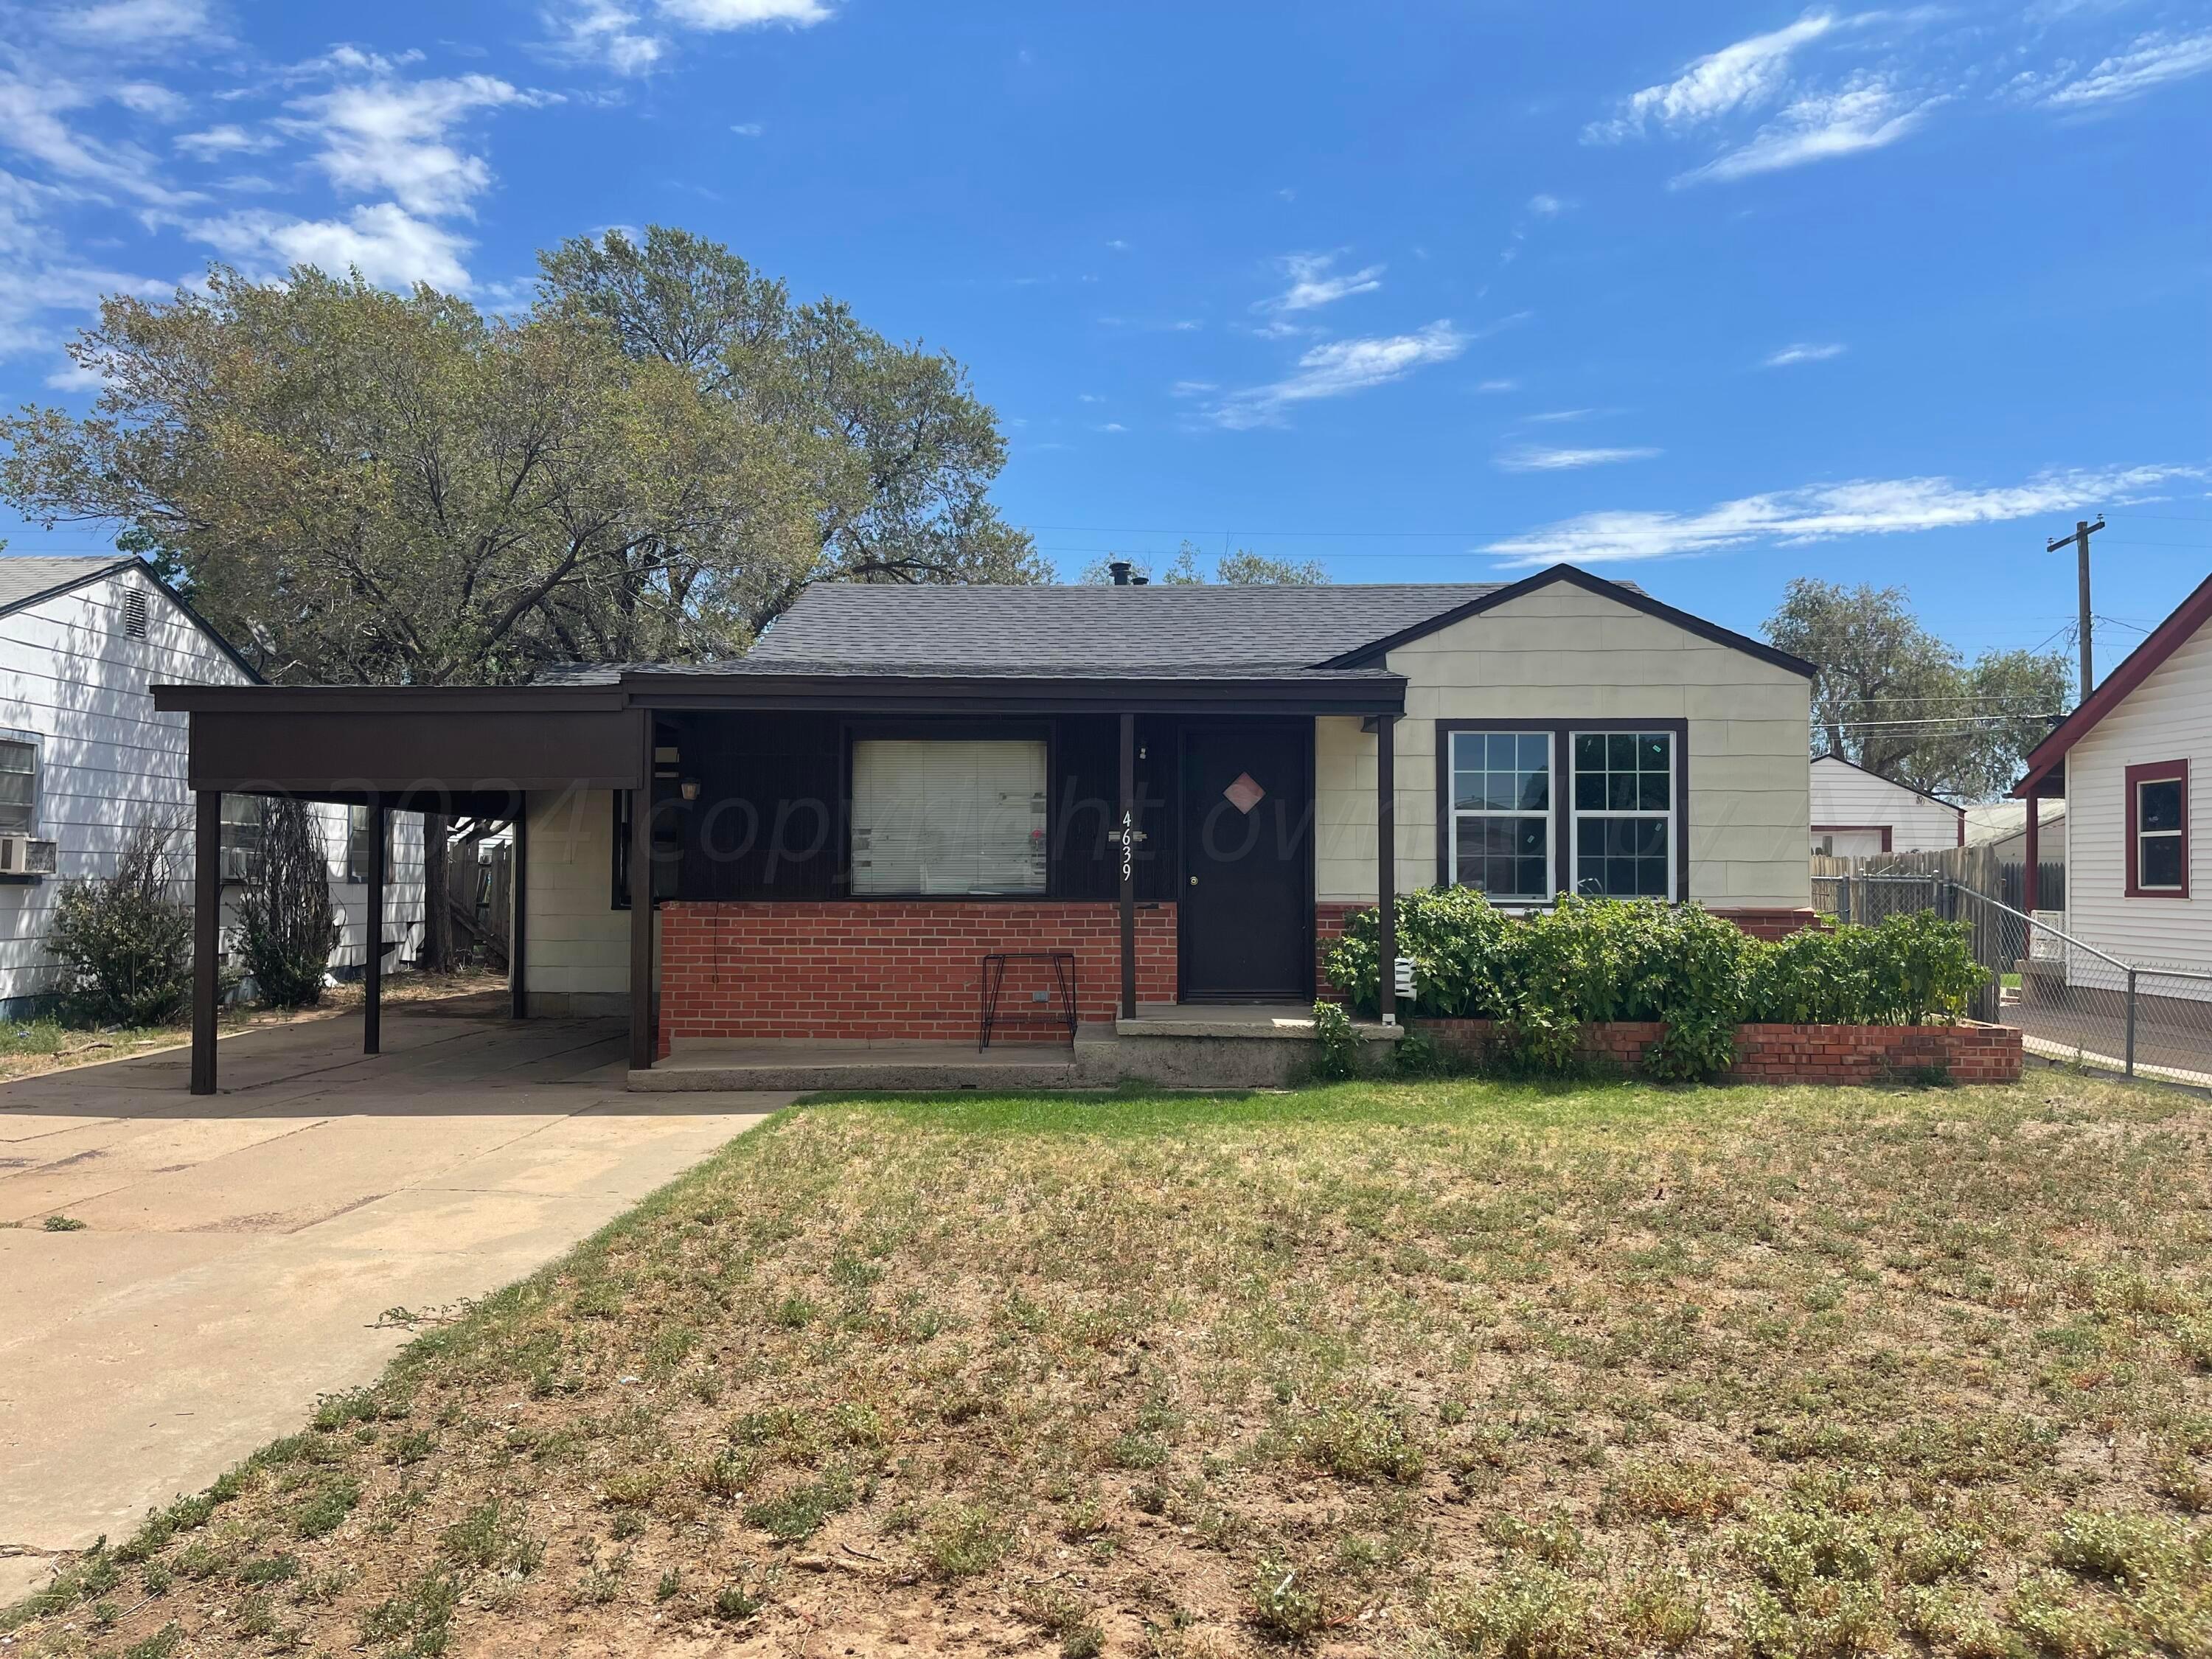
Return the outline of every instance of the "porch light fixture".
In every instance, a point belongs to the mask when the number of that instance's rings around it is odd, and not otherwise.
[[[699,781],[693,777],[682,780],[680,786],[681,798],[687,803],[697,801],[702,788]]]

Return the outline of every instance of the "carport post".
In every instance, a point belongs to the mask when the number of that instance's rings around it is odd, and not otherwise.
[[[1396,950],[1395,902],[1395,726],[1398,716],[1386,713],[1377,718],[1377,894],[1379,931],[1379,1011],[1385,1024],[1396,1024],[1395,965]]]
[[[204,790],[197,793],[194,842],[194,944],[190,1093],[210,1096],[216,1092],[216,1030],[220,908],[221,793]]]
[[[528,1018],[526,963],[526,928],[528,816],[527,793],[517,792],[517,811],[511,832],[509,878],[510,907],[508,953],[512,1018],[520,1020]]]
[[[652,710],[640,710],[639,785],[631,792],[630,842],[628,863],[630,908],[629,993],[630,996],[629,1066],[635,1071],[652,1068],[656,1045],[653,1020],[653,848],[651,816],[654,767],[654,724]]]
[[[387,811],[380,798],[370,806],[368,828],[370,839],[365,939],[363,1053],[368,1056],[380,1054],[380,1001],[386,878],[386,841]]]

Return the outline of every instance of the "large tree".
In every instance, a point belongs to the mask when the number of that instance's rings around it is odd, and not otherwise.
[[[2002,793],[2017,777],[2021,758],[2049,729],[2051,716],[2070,706],[2073,677],[2064,652],[1995,651],[1970,662],[1919,623],[1901,588],[1847,587],[1811,578],[1796,578],[1765,629],[1770,642],[1816,664],[1810,752],[1834,755],[1909,786],[1964,800],[1981,800]]]
[[[540,317],[592,319],[610,326],[632,361],[668,364],[686,374],[704,395],[784,435],[805,485],[813,538],[809,559],[761,563],[732,600],[756,632],[794,602],[807,583],[824,580],[920,583],[1032,582],[1048,579],[1030,536],[1002,520],[987,495],[1006,456],[994,411],[974,395],[964,370],[950,356],[886,340],[835,300],[793,305],[785,284],[762,276],[726,246],[668,227],[651,226],[639,242],[617,231],[569,240],[542,255]]]

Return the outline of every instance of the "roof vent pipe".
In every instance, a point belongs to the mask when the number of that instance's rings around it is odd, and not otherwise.
[[[1133,574],[1129,578],[1128,586],[1145,586],[1149,584],[1149,576],[1139,574]]]
[[[1108,567],[1113,585],[1117,586],[1130,586],[1133,566],[1130,562],[1117,560],[1109,562]]]

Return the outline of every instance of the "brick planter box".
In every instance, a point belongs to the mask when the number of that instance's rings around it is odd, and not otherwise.
[[[2020,1081],[2022,1071],[2021,1033],[2015,1028],[1963,1021],[1953,1025],[1895,1026],[1802,1024],[1748,1024],[1737,1028],[1737,1060],[1726,1074],[1728,1080],[1757,1083],[1873,1084],[1939,1069],[1958,1083],[2009,1083]],[[1584,1026],[1582,1047],[1584,1056],[1638,1071],[1644,1051],[1664,1030],[1656,1022],[1620,1022]],[[1494,1038],[1495,1023],[1486,1019],[1424,1018],[1416,1023],[1446,1054],[1466,1060],[1480,1058]]]

